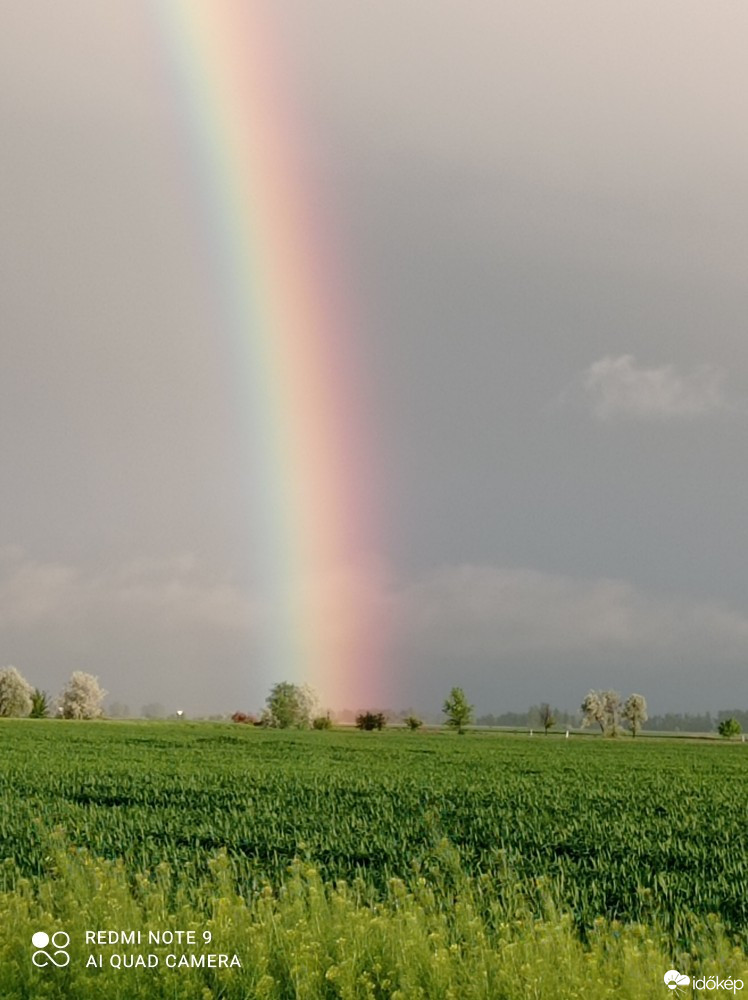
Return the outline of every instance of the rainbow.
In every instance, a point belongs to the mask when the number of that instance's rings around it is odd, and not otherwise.
[[[312,685],[326,706],[355,708],[385,702],[380,654],[383,619],[378,610],[378,570],[373,541],[371,446],[361,414],[361,377],[352,346],[352,309],[344,290],[331,233],[333,216],[304,171],[303,123],[295,115],[285,57],[267,7],[256,0],[165,0],[157,7],[172,73],[176,116],[186,119],[198,210],[208,215],[210,248],[220,304],[220,339],[236,355],[252,452],[261,454],[252,476],[257,485],[256,508],[250,516],[260,542],[254,547],[269,609],[265,647],[256,675],[265,683],[285,680]]]

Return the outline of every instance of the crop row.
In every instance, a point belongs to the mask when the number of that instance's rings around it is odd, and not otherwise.
[[[310,857],[328,880],[361,877],[375,895],[390,878],[430,872],[448,880],[440,848],[447,840],[458,852],[460,865],[476,876],[509,871],[532,892],[536,884],[550,885],[582,927],[591,927],[596,917],[663,922],[679,933],[692,917],[715,913],[733,930],[745,928],[748,916],[748,862],[745,833],[746,747],[680,742],[576,740],[475,735],[260,732],[242,727],[157,724],[67,724],[28,721],[0,725],[0,855],[33,877],[44,873],[50,831],[60,830],[66,841],[106,858],[122,858],[132,872],[164,863],[201,873],[210,857],[225,847],[249,892],[267,880],[280,881],[293,857]]]

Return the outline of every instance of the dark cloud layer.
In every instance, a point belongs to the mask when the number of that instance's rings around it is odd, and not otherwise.
[[[383,470],[376,503],[385,511],[381,580],[370,600],[392,623],[389,670],[401,679],[392,701],[434,707],[456,678],[489,709],[515,708],[546,697],[570,706],[594,683],[645,691],[655,708],[692,709],[744,705],[742,664],[748,659],[744,578],[748,369],[745,348],[748,147],[744,126],[746,8],[680,0],[651,3],[548,2],[277,0],[270,6],[288,57],[287,73],[309,135],[305,165],[330,203],[359,320],[357,334]],[[260,701],[270,679],[256,662],[268,612],[246,522],[253,495],[251,452],[233,357],[219,334],[208,247],[184,163],[187,149],[152,8],[147,3],[37,2],[14,8],[0,37],[2,351],[0,373],[1,657],[54,690],[72,668],[91,669],[120,701],[170,703],[177,689],[189,710],[217,711]]]

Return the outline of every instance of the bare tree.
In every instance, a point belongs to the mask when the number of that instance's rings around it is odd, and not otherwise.
[[[548,703],[544,703],[540,705],[540,720],[547,736],[549,731],[556,723],[556,719],[554,711]]]
[[[648,719],[646,699],[641,694],[633,693],[628,697],[623,708],[622,717],[629,725],[631,729],[633,737],[636,737],[637,733]]]

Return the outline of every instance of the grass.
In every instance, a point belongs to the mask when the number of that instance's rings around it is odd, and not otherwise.
[[[312,865],[298,860],[290,865],[279,888],[267,884],[248,897],[237,891],[237,875],[225,853],[214,858],[204,879],[195,881],[162,865],[147,876],[128,877],[123,865],[57,846],[50,857],[50,874],[35,885],[21,878],[12,892],[0,893],[0,987],[4,1000],[55,998],[153,1000],[164,998],[243,1000],[250,998],[329,998],[395,1000],[437,997],[474,1000],[638,998],[661,994],[663,973],[674,966],[748,981],[746,955],[716,919],[705,919],[689,953],[672,954],[665,930],[599,919],[583,944],[570,914],[558,910],[548,896],[541,911],[528,907],[516,885],[460,873],[452,847],[443,844],[443,875],[390,881],[382,898],[373,901],[366,882],[326,884]],[[193,948],[143,946],[85,946],[85,931],[94,928],[195,930],[199,942],[208,931],[213,941]],[[71,937],[69,968],[36,970],[31,963],[31,935],[39,930],[63,928]],[[168,968],[165,956],[212,950],[238,955],[242,968],[218,969]],[[112,968],[109,961],[114,954],[155,954],[159,960],[156,968]],[[85,967],[90,954],[102,956],[102,968]]]
[[[218,724],[19,722],[0,724],[0,975],[0,997],[236,998],[241,997],[638,997],[663,994],[666,969],[748,979],[746,964],[745,748],[735,745],[650,741],[563,740],[492,734],[271,732]],[[211,950],[239,955],[242,969],[113,969],[105,963],[117,948],[99,948],[104,968],[86,968],[85,930],[169,928],[211,931]],[[31,933],[61,928],[71,935],[69,968],[37,970],[31,965]]]

